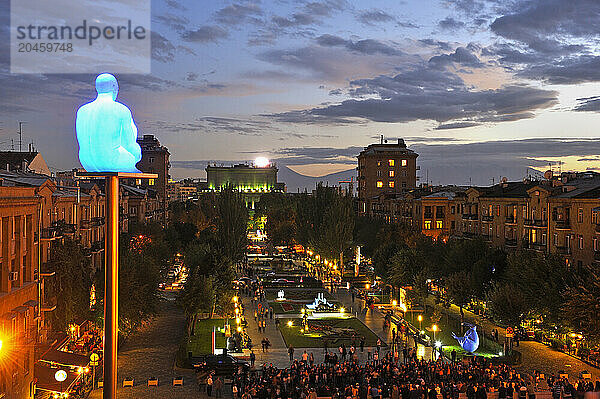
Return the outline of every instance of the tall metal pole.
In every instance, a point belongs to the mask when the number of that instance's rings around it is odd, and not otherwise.
[[[118,328],[118,245],[119,223],[119,176],[106,176],[106,191],[107,201],[106,214],[107,218],[105,244],[105,286],[104,309],[104,376],[103,399],[116,399],[117,379],[117,350]]]

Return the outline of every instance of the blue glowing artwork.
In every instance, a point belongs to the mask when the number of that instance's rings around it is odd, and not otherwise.
[[[478,349],[479,343],[479,338],[476,330],[476,326],[471,326],[471,328],[467,331],[463,337],[457,337],[453,332],[452,335],[458,342],[461,347],[466,351],[470,353],[474,352]]]
[[[76,130],[79,147],[79,160],[87,172],[140,172],[135,166],[141,159],[141,150],[136,141],[137,137],[137,128],[134,122],[129,108],[123,104],[116,101],[118,90],[118,84],[116,79],[112,74],[104,73],[97,76],[95,83],[97,96],[95,100],[80,107],[77,112],[76,121]]]

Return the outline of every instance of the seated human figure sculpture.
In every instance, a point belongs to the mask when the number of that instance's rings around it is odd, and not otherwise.
[[[97,77],[95,83],[97,96],[95,100],[80,107],[77,112],[76,121],[76,130],[79,147],[79,160],[87,172],[140,172],[135,166],[141,159],[141,149],[137,141],[137,128],[133,120],[130,110],[123,104],[116,101],[118,90],[118,84],[116,79],[112,74],[104,73]]]

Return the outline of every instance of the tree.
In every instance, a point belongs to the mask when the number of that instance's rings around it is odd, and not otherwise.
[[[48,297],[56,297],[56,311],[51,313],[53,320],[53,325],[56,330],[65,330],[69,324],[80,318],[91,318],[90,305],[90,291],[92,283],[92,267],[90,258],[86,256],[81,246],[77,242],[65,238],[64,242],[56,241],[52,247],[51,261],[48,265],[48,271],[56,273],[50,280],[47,292]]]
[[[521,290],[517,289],[513,284],[504,283],[500,283],[494,285],[487,295],[488,310],[493,318],[497,321],[510,326],[519,326],[522,321],[526,318],[531,308]]]
[[[244,259],[247,243],[247,229],[248,213],[244,202],[240,194],[227,187],[220,192],[216,199],[217,214],[216,217],[216,234],[215,238],[217,246],[232,263],[237,263]]]
[[[527,302],[538,315],[553,323],[558,323],[561,309],[564,303],[566,289],[574,283],[574,272],[559,255],[553,254],[536,254],[529,252],[517,252],[508,257],[508,267],[505,277],[506,281],[516,286],[523,294]]]
[[[462,330],[464,321],[464,308],[470,301],[473,295],[473,291],[470,283],[471,279],[471,275],[463,270],[452,274],[444,280],[449,299],[455,304],[459,306],[461,318],[461,334]]]
[[[393,241],[390,242],[385,242],[378,248],[373,257],[373,266],[376,274],[386,280],[390,277],[392,260],[399,251],[405,247]],[[399,282],[405,278],[403,273],[397,277],[398,281]],[[396,259],[396,261],[401,262],[400,258]],[[396,266],[400,268],[400,265]]]
[[[561,309],[561,317],[565,321],[577,331],[582,333],[587,339],[594,343],[600,342],[600,273],[590,266],[586,266],[580,274],[570,285],[565,291],[565,301]]]

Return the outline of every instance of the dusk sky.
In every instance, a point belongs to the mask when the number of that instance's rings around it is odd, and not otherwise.
[[[392,0],[348,1],[238,1],[160,0],[152,2],[152,75],[116,75],[120,83],[119,100],[130,106],[140,134],[155,134],[171,153],[173,178],[202,177],[207,162],[245,161],[263,155],[304,175],[318,176],[355,168],[357,152],[383,135],[388,139],[404,138],[409,147],[420,154],[421,182],[427,173],[432,183],[487,184],[503,175],[513,180],[524,178],[529,166],[542,170],[562,159],[562,170],[600,170],[599,112],[600,106],[600,0],[477,1]],[[18,129],[18,121],[24,121],[24,144],[33,140],[53,171],[78,167],[74,122],[76,108],[95,97],[94,75],[10,75],[7,38],[0,54],[0,148],[9,149]],[[2,34],[8,38],[9,15],[5,6],[1,15]]]

